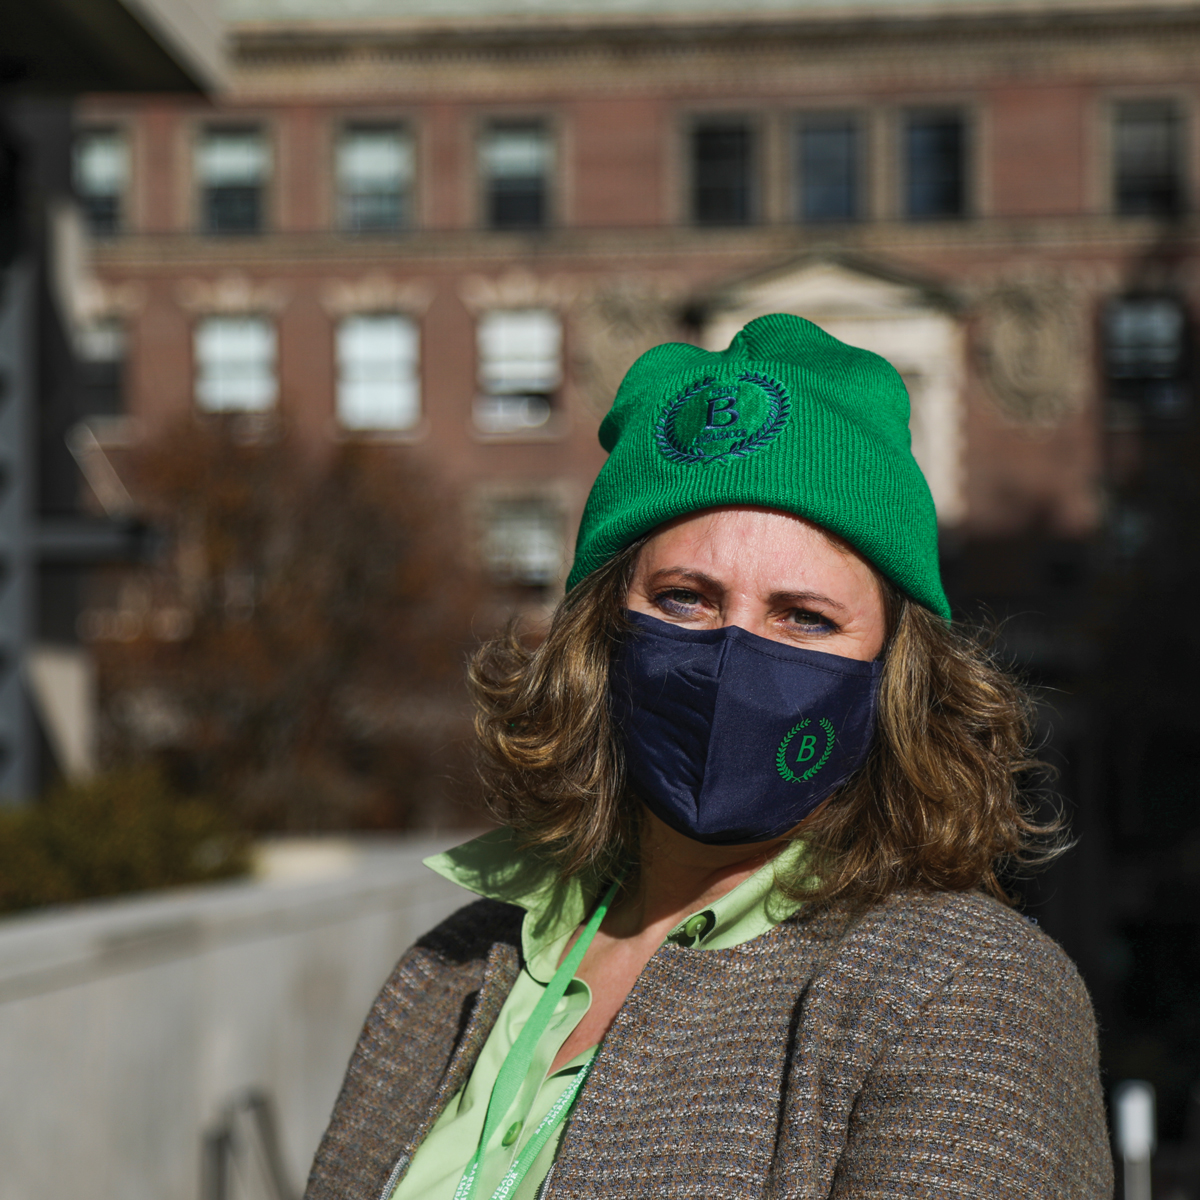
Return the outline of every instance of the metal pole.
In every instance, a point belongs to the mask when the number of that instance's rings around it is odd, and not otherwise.
[[[36,566],[32,541],[35,455],[32,440],[35,282],[34,267],[29,258],[20,258],[0,272],[0,804],[25,803],[31,798],[36,782],[36,749],[32,719],[23,676],[24,664],[30,641]]]
[[[1156,1146],[1155,1092],[1151,1083],[1139,1080],[1127,1080],[1116,1087],[1113,1096],[1114,1128],[1118,1151],[1123,1159],[1125,1200],[1152,1200],[1152,1156]]]

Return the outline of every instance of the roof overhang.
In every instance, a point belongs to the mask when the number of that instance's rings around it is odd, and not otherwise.
[[[0,83],[27,91],[71,94],[93,91],[210,91],[221,84],[223,76],[223,31],[217,0],[27,0],[5,6],[4,35],[0,43]]]

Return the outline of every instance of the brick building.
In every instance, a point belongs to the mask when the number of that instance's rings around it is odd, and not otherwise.
[[[674,336],[721,346],[743,321],[766,311],[794,311],[892,359],[911,385],[914,443],[939,503],[952,599],[1013,614],[1006,645],[1040,681],[1063,688],[1052,736],[1082,844],[1042,893],[1044,920],[1080,960],[1109,1023],[1112,1070],[1159,1082],[1168,1137],[1181,1141],[1194,1080],[1196,1006],[1160,997],[1196,993],[1197,922],[1179,912],[1197,898],[1194,867],[1169,855],[1196,842],[1199,712],[1186,683],[1196,639],[1159,667],[1132,664],[1104,650],[1132,577],[1181,597],[1180,555],[1194,475],[1190,333],[1197,305],[1200,11],[1181,0],[945,0],[766,0],[744,7],[713,0],[638,0],[625,4],[500,0],[227,0],[232,83],[220,98],[95,98],[78,109],[77,186],[93,227],[91,422],[77,439],[88,475],[103,492],[105,448],[194,410],[280,412],[314,444],[367,437],[432,466],[449,481],[482,559],[499,581],[552,597],[569,563],[571,534],[601,456],[594,433],[623,371],[641,349]],[[1156,1000],[1136,991],[1150,977],[1163,982]]]
[[[442,6],[377,0],[348,18],[324,0],[234,0],[229,9],[233,82],[219,101],[98,99],[81,107],[78,183],[95,232],[97,407],[119,407],[103,390],[120,360],[121,409],[149,427],[191,409],[276,409],[312,438],[384,438],[445,470],[478,520],[494,570],[538,584],[557,583],[586,488],[600,461],[594,430],[623,369],[642,347],[675,335],[720,344],[743,319],[774,307],[799,312],[891,357],[911,382],[916,443],[947,528],[968,539],[1010,534],[1033,523],[1070,539],[1095,530],[1101,501],[1103,382],[1096,339],[1106,320],[1131,357],[1175,354],[1180,301],[1190,286],[1178,262],[1152,285],[1164,298],[1119,302],[1194,190],[1197,23],[1185,5],[1142,7],[955,2],[929,18],[918,5],[766,4],[754,18],[719,3],[640,3],[619,16],[601,6],[551,2],[518,20],[497,0]]]

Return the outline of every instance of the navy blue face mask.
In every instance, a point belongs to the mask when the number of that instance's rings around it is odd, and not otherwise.
[[[731,626],[710,630],[688,630],[640,613],[626,614],[633,628],[614,653],[610,679],[612,715],[624,748],[628,782],[634,793],[665,823],[694,840],[711,844],[753,843],[781,836],[807,816],[866,760],[874,730],[877,687],[882,665],[789,646]]]

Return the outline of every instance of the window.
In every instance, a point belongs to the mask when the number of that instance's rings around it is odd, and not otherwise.
[[[1104,314],[1104,344],[1106,365],[1113,399],[1137,405],[1149,416],[1170,419],[1186,416],[1190,406],[1190,393],[1186,379],[1186,350],[1187,324],[1183,308],[1175,298],[1166,295],[1116,298],[1107,305]]]
[[[517,229],[541,227],[548,223],[548,190],[553,158],[553,148],[548,132],[542,123],[495,123],[484,132],[480,148],[480,166],[485,192],[485,220],[493,229]]]
[[[798,131],[799,217],[807,221],[853,220],[860,216],[861,137],[859,123],[854,116],[842,114],[815,114],[802,118]]]
[[[102,319],[87,325],[81,330],[78,345],[78,354],[81,412],[85,417],[119,415],[122,410],[122,379],[126,350],[126,338],[124,324],[118,319]]]
[[[1185,204],[1182,119],[1176,105],[1170,102],[1139,102],[1118,104],[1115,114],[1113,140],[1115,209],[1121,215],[1151,215],[1168,216],[1180,212]]]
[[[261,412],[270,409],[275,403],[277,391],[276,370],[276,336],[273,324],[264,318],[250,316],[228,317],[208,317],[198,323],[195,332],[195,398],[200,408],[212,412]]]
[[[908,113],[904,133],[906,215],[916,219],[960,218],[966,214],[966,133],[964,119],[960,113],[940,111]]]
[[[207,130],[201,137],[196,154],[196,173],[201,192],[201,222],[206,231],[219,234],[246,234],[259,232],[263,227],[265,187],[269,173],[269,153],[261,131],[252,128]]]
[[[475,424],[484,433],[516,433],[545,426],[551,414],[554,394],[561,382],[561,323],[556,313],[541,309],[490,311],[480,319],[477,330],[478,378],[481,393],[475,403]]]
[[[1173,299],[1165,297],[1121,298],[1111,302],[1106,311],[1106,355],[1110,377],[1133,379],[1170,378],[1178,374],[1182,357],[1184,318],[1180,305]]]
[[[418,354],[419,337],[416,323],[407,317],[394,314],[348,316],[338,324],[336,339],[337,365],[337,408],[340,425],[348,430],[401,430],[414,428],[420,417]]]
[[[128,182],[129,165],[127,140],[120,130],[96,130],[84,131],[77,137],[74,148],[74,188],[83,208],[85,218],[93,234],[100,236],[109,236],[120,232],[123,220],[122,205]]]
[[[563,516],[556,502],[544,497],[526,497],[493,502],[486,515],[482,543],[482,556],[484,565],[493,579],[502,584],[543,587],[555,584],[561,575],[564,558]]]
[[[395,230],[411,225],[411,195],[414,170],[414,156],[411,138],[405,130],[397,126],[347,127],[342,133],[337,146],[336,169],[339,198],[339,222],[343,229],[359,232]]]
[[[750,223],[753,217],[754,136],[749,123],[743,120],[718,119],[698,121],[693,128],[691,138],[692,218],[698,225],[741,225]]]

